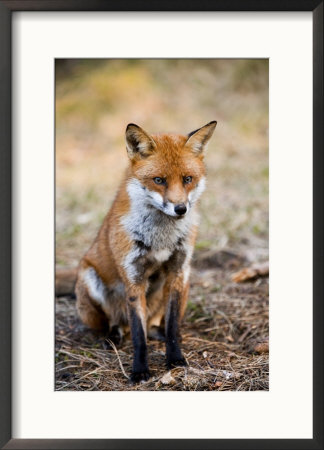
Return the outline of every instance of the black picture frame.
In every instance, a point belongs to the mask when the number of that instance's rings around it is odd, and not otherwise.
[[[0,448],[12,449],[142,449],[220,449],[323,449],[323,273],[323,256],[324,252],[323,239],[323,99],[323,0],[213,0],[191,0],[187,1],[179,0],[120,0],[116,2],[108,0],[0,0],[0,202],[1,206],[0,229],[0,375]],[[314,363],[313,416],[313,439],[208,439],[204,440],[172,439],[153,440],[147,439],[130,440],[116,439],[12,439],[11,375],[11,307],[12,283],[11,272],[12,254],[11,187],[12,179],[11,122],[11,29],[12,13],[16,11],[98,11],[311,11],[313,15],[313,191],[313,264],[314,268],[313,311],[314,348],[313,359]]]

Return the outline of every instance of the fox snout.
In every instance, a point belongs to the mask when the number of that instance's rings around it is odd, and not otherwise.
[[[172,216],[178,219],[184,217],[189,210],[190,206],[188,201],[177,202],[173,202],[169,200],[163,202],[162,211],[166,214],[170,216]]]
[[[189,210],[190,205],[188,200],[188,195],[184,187],[181,182],[170,184],[169,188],[166,191],[164,197],[165,204],[167,205],[167,208],[172,215],[178,218],[184,216]]]
[[[174,210],[177,215],[182,216],[187,212],[187,208],[185,204],[184,203],[180,203],[180,204],[175,205]]]

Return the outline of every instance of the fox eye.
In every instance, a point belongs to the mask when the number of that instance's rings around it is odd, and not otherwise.
[[[155,183],[160,185],[165,184],[166,180],[164,179],[166,178],[156,177],[154,178],[153,179],[153,180]]]
[[[187,176],[183,177],[183,182],[186,184],[188,184],[192,182],[192,177],[190,176]]]

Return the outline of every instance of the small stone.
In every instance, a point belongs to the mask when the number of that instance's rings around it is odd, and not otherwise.
[[[160,382],[164,385],[168,385],[176,383],[174,378],[171,374],[171,371],[170,371],[165,374],[164,375],[160,380]]]

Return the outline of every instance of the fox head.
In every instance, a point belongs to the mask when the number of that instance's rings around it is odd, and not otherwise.
[[[217,122],[213,121],[187,135],[162,134],[158,135],[151,135],[135,124],[128,124],[126,131],[126,146],[131,165],[131,175],[129,194],[133,196],[141,195],[146,203],[168,215],[177,218],[184,217],[200,196],[205,186],[205,180],[204,151],[215,129]]]

